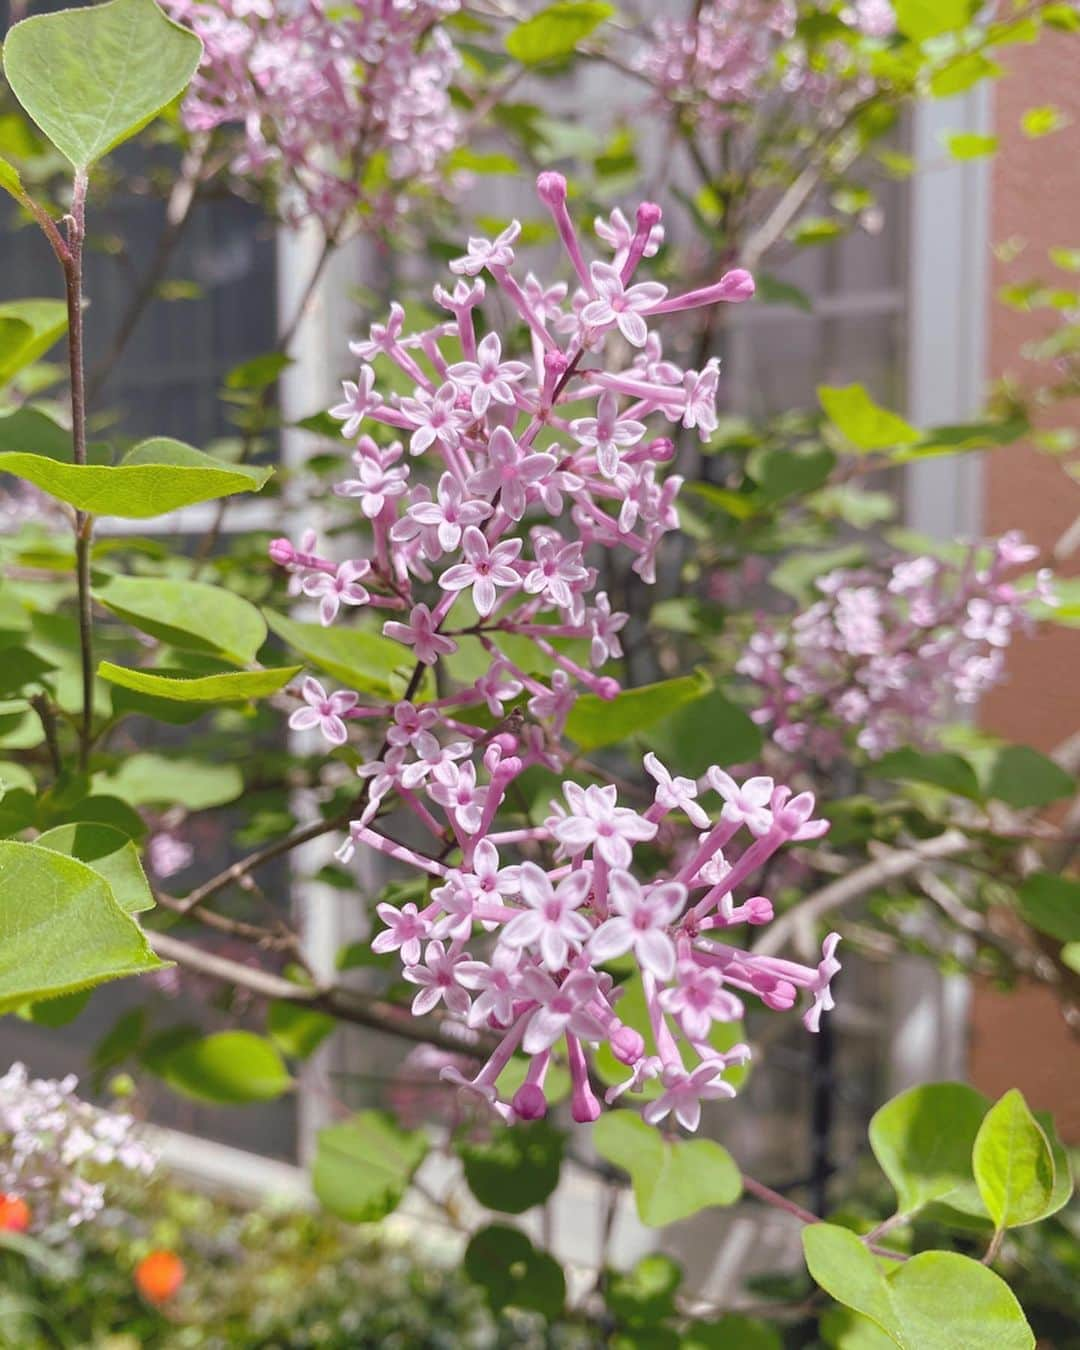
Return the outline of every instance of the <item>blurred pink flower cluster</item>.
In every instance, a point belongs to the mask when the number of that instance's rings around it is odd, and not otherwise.
[[[622,654],[618,636],[626,620],[600,588],[597,561],[607,549],[625,551],[642,580],[652,581],[659,540],[676,526],[677,478],[661,477],[674,443],[649,431],[651,420],[710,436],[717,424],[718,364],[688,371],[665,357],[659,331],[669,314],[752,295],[748,273],[730,271],[700,290],[678,296],[634,273],[662,242],[659,207],[644,202],[631,223],[618,210],[597,226],[608,255],[590,261],[568,211],[566,181],[548,172],[537,181],[575,276],[574,287],[515,274],[516,221],[494,239],[474,238],[450,268],[460,279],[433,295],[443,319],[409,333],[400,306],[351,348],[363,364],[333,413],[354,445],[355,474],[336,488],[371,528],[368,554],[335,563],[318,552],[315,539],[273,541],[271,553],[332,625],[348,611],[397,610],[382,630],[417,662],[402,699],[389,704],[307,680],[291,724],[341,746],[357,721],[376,729],[382,749],[358,768],[366,786],[341,859],[361,845],[414,869],[430,881],[423,903],[379,904],[375,952],[399,952],[418,1017],[440,1008],[490,1035],[496,1048],[471,1079],[452,1063],[442,1073],[508,1118],[544,1115],[546,1074],[556,1052],[570,1068],[574,1118],[593,1120],[601,1108],[590,1084],[587,1052],[605,1043],[629,1076],[611,1095],[660,1083],[645,1114],[697,1128],[701,1101],[734,1092],[724,1073],[750,1053],[744,1044],[720,1051],[710,1040],[712,1028],[740,1018],[743,994],[785,1010],[806,990],[810,1030],[831,1003],[835,934],[816,968],[759,956],[717,940],[725,929],[772,918],[768,899],[735,895],[784,843],[819,837],[827,825],[813,818],[814,800],[761,777],[739,785],[717,766],[700,782],[676,775],[650,754],[651,803],[641,810],[620,803],[616,785],[570,780],[562,732],[582,690],[609,701],[620,687],[602,668]],[[501,821],[523,798],[522,775],[534,767],[562,772],[562,794],[541,826]],[[648,1035],[620,1021],[611,960],[633,962],[649,1017]],[[685,845],[664,877],[648,847],[669,815],[687,824]],[[405,810],[420,824],[427,846],[409,846],[384,831],[390,810]],[[517,1053],[530,1063],[511,1101],[500,1100],[496,1080]],[[489,329],[483,321],[489,283],[513,322]],[[721,802],[715,821],[697,799],[701,790],[716,792]],[[382,392],[395,366],[410,392]],[[443,667],[438,697],[423,672]]]
[[[685,110],[699,127],[712,133],[723,129],[743,114],[751,111],[778,87],[819,107],[839,99],[846,103],[865,96],[874,88],[848,41],[840,39],[811,43],[798,35],[799,18],[819,15],[818,5],[801,5],[795,0],[707,0],[684,18],[661,17],[651,26],[634,60],[637,67],[652,86],[661,106]],[[896,31],[896,15],[889,0],[854,0],[836,16],[854,35],[882,40]]]
[[[136,1121],[128,1114],[98,1109],[76,1096],[77,1079],[71,1074],[61,1080],[31,1079],[22,1063],[15,1063],[0,1078],[0,1192],[24,1200],[30,1209],[32,1232],[71,1229],[95,1217],[106,1204],[106,1168],[118,1166],[145,1177],[154,1170],[156,1158],[139,1136]]]
[[[230,164],[236,176],[275,184],[279,209],[288,220],[315,214],[333,231],[358,206],[383,223],[392,220],[411,188],[437,185],[443,160],[459,141],[459,126],[448,88],[460,62],[441,20],[459,9],[458,0],[345,0],[338,6],[316,0],[162,0],[171,17],[191,27],[204,42],[205,55],[182,108],[186,126],[195,133],[235,127],[239,139]]]
[[[1016,631],[1030,627],[1032,601],[1052,602],[1049,573],[1039,571],[1032,586],[1021,588],[1007,575],[1039,554],[1013,531],[993,545],[990,561],[981,566],[977,548],[962,566],[955,566],[931,557],[906,557],[889,566],[833,571],[816,582],[821,598],[784,627],[763,617],[735,669],[757,684],[760,700],[755,720],[768,727],[781,750],[826,765],[845,752],[846,738],[854,730],[856,744],[874,758],[905,744],[928,745],[953,701],[969,705],[1004,678],[1004,654]]]

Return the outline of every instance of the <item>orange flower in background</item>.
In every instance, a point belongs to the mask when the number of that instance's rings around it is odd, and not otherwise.
[[[185,1267],[177,1254],[167,1250],[157,1250],[150,1253],[137,1264],[134,1274],[135,1285],[148,1302],[157,1305],[165,1303],[178,1292],[185,1278]]]
[[[17,1232],[24,1232],[28,1229],[31,1217],[30,1208],[24,1200],[17,1196],[0,1193],[0,1231]]]

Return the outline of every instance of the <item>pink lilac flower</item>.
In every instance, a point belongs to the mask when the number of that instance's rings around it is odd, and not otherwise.
[[[263,0],[163,0],[170,16],[194,29],[204,43],[203,59],[181,108],[184,125],[195,134],[224,131],[230,170],[240,179],[265,185],[283,216],[293,223],[314,215],[332,235],[351,217],[367,225],[389,226],[422,193],[440,189],[446,181],[442,167],[463,131],[449,91],[460,61],[442,21],[457,12],[459,0],[410,0],[388,4],[351,0],[329,7],[316,0],[285,4]],[[378,163],[378,174],[364,171]]]
[[[629,344],[638,348],[645,347],[648,331],[643,315],[663,300],[667,293],[667,288],[659,283],[645,282],[627,287],[618,271],[610,264],[598,261],[591,264],[590,277],[596,298],[588,302],[581,311],[581,321],[591,332],[601,333],[615,326]]]
[[[680,883],[669,883],[643,888],[629,872],[613,870],[608,879],[608,899],[615,914],[601,923],[589,940],[589,953],[596,961],[605,962],[633,950],[641,967],[662,980],[671,979],[675,968],[675,947],[668,933],[674,919],[685,904],[687,892]]]
[[[408,623],[389,621],[382,626],[384,635],[413,648],[418,660],[428,665],[434,665],[442,655],[450,654],[458,649],[454,640],[437,632],[437,624],[428,606],[421,601],[411,609]]]
[[[617,789],[612,785],[583,787],[569,781],[563,786],[569,812],[554,820],[550,828],[553,836],[570,855],[579,856],[591,848],[596,857],[612,868],[626,868],[631,864],[633,843],[653,839],[658,827],[631,809],[617,805]]]
[[[509,921],[501,933],[500,942],[514,948],[535,947],[548,971],[559,971],[566,963],[571,950],[577,950],[593,931],[586,919],[577,912],[589,893],[591,882],[590,874],[583,869],[572,873],[553,886],[546,873],[530,861],[521,865],[518,876],[520,898],[526,908]]]
[[[519,576],[511,565],[521,551],[522,543],[520,539],[504,540],[493,549],[478,528],[470,526],[463,532],[463,550],[465,561],[450,568],[439,579],[444,590],[459,591],[471,588],[474,606],[481,617],[488,617],[496,606],[497,588],[519,585]]]
[[[289,719],[289,727],[295,730],[307,730],[318,728],[325,739],[334,747],[345,743],[348,733],[344,715],[356,706],[360,697],[355,691],[343,690],[328,694],[322,684],[308,676],[301,685],[301,695],[307,706],[294,710]]]
[[[302,588],[305,595],[320,598],[320,618],[323,626],[329,626],[337,616],[341,604],[356,606],[368,604],[370,594],[360,581],[370,573],[370,563],[366,560],[350,560],[340,564],[332,574],[320,572],[305,578]]]

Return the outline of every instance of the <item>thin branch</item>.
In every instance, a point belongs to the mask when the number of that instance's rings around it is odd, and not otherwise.
[[[321,989],[297,984],[278,975],[215,954],[165,933],[148,931],[147,936],[157,955],[194,973],[243,989],[259,998],[281,1001],[327,1013],[339,1020],[395,1035],[416,1043],[436,1045],[450,1051],[479,1058],[491,1048],[491,1039],[449,1020],[414,1017],[407,1007],[357,991],[339,987]]]
[[[785,943],[801,926],[814,922],[829,913],[861,898],[883,884],[906,876],[922,867],[929,861],[946,859],[961,853],[970,846],[967,836],[958,830],[949,830],[940,836],[902,851],[892,851],[811,894],[777,919],[753,949],[756,954],[771,955],[782,949]]]

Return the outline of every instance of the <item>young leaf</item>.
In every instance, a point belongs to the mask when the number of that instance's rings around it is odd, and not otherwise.
[[[603,1114],[593,1127],[593,1142],[600,1155],[630,1174],[640,1220],[650,1227],[661,1227],[684,1219],[710,1206],[734,1204],[742,1192],[741,1176],[729,1153],[711,1140],[669,1141],[632,1111],[619,1110]]]
[[[919,42],[946,33],[953,32],[966,25],[970,17],[972,8],[970,0],[896,0],[895,9],[898,28],[903,35]]]
[[[884,1273],[866,1247],[852,1231],[821,1222],[803,1229],[803,1245],[809,1272],[816,1283],[840,1303],[868,1318],[904,1350],[1032,1350],[1036,1342],[1017,1300],[1003,1280],[976,1260],[950,1252],[925,1251]]]
[[[187,1041],[163,1056],[155,1065],[155,1070],[175,1091],[199,1101],[228,1105],[242,1105],[276,1099],[292,1085],[292,1080],[278,1051],[270,1041],[246,1031],[226,1031]]]
[[[251,662],[267,637],[267,627],[258,609],[240,596],[208,583],[140,577],[115,576],[94,590],[94,600],[133,626],[180,649],[219,655],[239,666]]]
[[[130,755],[110,774],[96,775],[94,782],[95,790],[109,794],[132,806],[182,806],[192,811],[207,809],[233,801],[243,793],[243,778],[236,764],[210,763],[196,759],[172,758],[154,753],[144,752]]]
[[[592,694],[583,695],[578,698],[567,720],[566,735],[584,749],[590,750],[622,741],[654,725],[684,705],[701,698],[712,690],[713,684],[710,676],[702,669],[696,669],[694,674],[626,690],[608,701]]]
[[[312,664],[354,689],[386,698],[400,698],[414,666],[401,645],[379,634],[339,626],[328,628],[315,624],[298,622],[270,610],[264,610],[265,619],[271,631]]]
[[[612,6],[599,0],[558,0],[512,30],[506,40],[506,50],[515,59],[526,65],[535,65],[564,59],[572,54],[580,41],[587,37],[603,22],[616,12]]]
[[[463,1162],[466,1181],[477,1200],[488,1208],[504,1213],[519,1214],[545,1201],[558,1184],[566,1136],[544,1120],[495,1127],[488,1142],[462,1141],[457,1150]]]
[[[898,415],[879,406],[860,384],[839,387],[821,386],[818,390],[818,397],[826,417],[858,451],[882,451],[913,443],[921,439],[920,432]]]
[[[1039,872],[1026,877],[1018,890],[1018,904],[1023,917],[1035,928],[1065,943],[1080,941],[1080,882],[1058,875]]]
[[[1035,1222],[1048,1212],[1054,1190],[1055,1170],[1050,1145],[1019,1091],[1013,1088],[991,1107],[980,1128],[973,1147],[972,1162],[974,1174],[981,1198],[996,1228],[1003,1229]]]
[[[154,955],[137,923],[120,907],[106,879],[85,863],[34,844],[0,841],[0,1015],[25,1003],[71,993],[116,978],[161,969],[164,964]]]
[[[550,1320],[558,1317],[564,1307],[566,1292],[564,1276],[559,1264],[545,1252],[538,1251],[524,1233],[507,1225],[493,1224],[473,1235],[465,1252],[464,1269],[469,1278],[483,1289],[490,1305],[497,1312],[509,1306],[535,1311]]]
[[[869,1140],[875,1157],[896,1191],[899,1212],[911,1213],[964,1187],[971,1182],[971,1151],[989,1103],[977,1090],[961,1083],[937,1083],[910,1088],[879,1108],[869,1124]]]
[[[111,0],[104,4],[35,16],[15,25],[8,33],[3,53],[4,70],[16,98],[44,134],[78,170],[84,171],[110,150],[139,131],[187,86],[201,59],[203,45],[196,36],[168,19],[152,0]]]
[[[119,465],[62,463],[39,454],[17,451],[0,453],[0,470],[30,482],[52,496],[90,514],[141,519],[162,515],[189,505],[262,488],[274,470],[224,463],[175,441],[153,440],[134,448]]]
[[[152,909],[155,903],[134,844],[124,833],[112,826],[95,822],[79,822],[60,825],[41,834],[34,841],[36,845],[81,860],[104,878],[120,906],[130,915]]]
[[[66,304],[62,301],[45,298],[8,301],[0,304],[0,323],[10,322],[23,326],[22,341],[7,347],[0,340],[0,385],[7,383],[21,370],[38,360],[65,333],[67,326]]]
[[[269,1003],[267,1018],[267,1028],[273,1041],[284,1054],[303,1060],[309,1057],[337,1026],[336,1020],[328,1014],[282,1000]]]
[[[109,662],[101,662],[98,669],[99,676],[115,685],[157,698],[182,702],[217,703],[244,701],[269,696],[281,689],[303,669],[296,666],[255,671],[229,672],[194,678],[166,676],[157,672],[121,667]]]
[[[993,752],[986,767],[983,786],[986,794],[1020,810],[1044,806],[1071,794],[1075,788],[1075,778],[1051,759],[1030,747],[1021,745],[1010,745]]]
[[[377,1111],[364,1111],[345,1122],[319,1130],[313,1173],[313,1188],[321,1203],[332,1213],[349,1222],[374,1222],[385,1217],[397,1208],[414,1173],[428,1152],[428,1140],[423,1130],[405,1131],[388,1114]]]

